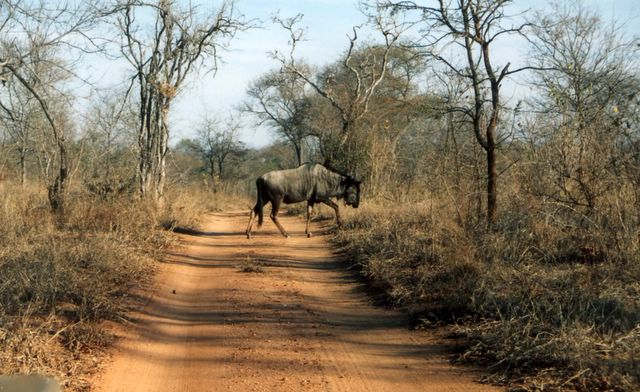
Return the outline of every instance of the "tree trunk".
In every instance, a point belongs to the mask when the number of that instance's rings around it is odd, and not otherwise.
[[[491,137],[488,148],[486,151],[487,161],[487,224],[490,229],[496,223],[497,199],[497,194],[496,183],[497,181],[496,164],[495,145],[493,141],[493,137]]]
[[[140,191],[141,197],[152,197],[160,208],[163,202],[166,177],[166,156],[168,149],[168,136],[169,132],[166,118],[169,108],[169,100],[160,94],[154,85],[140,81],[143,85],[141,92],[140,118],[141,122],[138,138],[139,154],[138,174],[140,182]]]
[[[167,107],[163,108],[161,116],[162,118],[161,122],[159,139],[156,156],[156,179],[157,179],[155,191],[155,200],[159,207],[162,207],[164,200],[164,193],[166,177],[166,157],[168,150],[168,140],[169,132],[166,120],[166,115],[168,112],[168,104]]]
[[[295,150],[298,163],[298,166],[302,165],[303,161],[302,148],[302,142],[300,141],[296,142],[298,143],[294,143],[294,148]]]
[[[63,138],[58,141],[59,155],[59,167],[57,176],[53,183],[48,187],[48,197],[50,205],[55,213],[61,214],[64,213],[66,182],[68,175],[66,146],[65,146]]]
[[[24,187],[26,183],[26,149],[23,145],[20,150],[20,179],[21,187]]]
[[[217,164],[218,168],[218,176],[222,183],[223,175],[223,162],[222,160],[218,160]]]

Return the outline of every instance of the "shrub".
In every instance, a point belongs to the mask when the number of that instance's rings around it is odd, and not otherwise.
[[[630,391],[640,389],[640,332],[640,268],[636,226],[610,218],[611,211],[586,213],[555,205],[537,205],[524,197],[510,197],[508,210],[491,231],[461,223],[447,203],[429,202],[425,204],[402,205],[389,209],[387,204],[379,206],[374,202],[363,206],[358,213],[347,215],[345,227],[335,233],[335,240],[356,264],[373,287],[393,303],[406,309],[426,325],[447,322],[454,331],[467,337],[468,344],[458,361],[486,364],[492,373],[490,380],[524,385],[525,390],[603,390]]]
[[[166,205],[168,213],[159,212],[154,205],[126,194],[103,198],[71,188],[64,216],[54,216],[50,211],[44,190],[34,186],[28,186],[15,193],[15,187],[5,182],[0,185],[0,269],[0,355],[0,374],[35,372],[55,377],[71,390],[84,390],[90,388],[86,377],[98,360],[98,354],[112,339],[102,326],[105,320],[119,321],[124,319],[131,290],[147,282],[152,275],[153,268],[150,257],[160,257],[165,249],[172,244],[172,237],[160,227],[167,214],[186,215],[190,225],[197,225],[196,216],[211,207],[212,203],[190,206],[188,215],[185,211],[188,202],[204,196],[171,194]]]

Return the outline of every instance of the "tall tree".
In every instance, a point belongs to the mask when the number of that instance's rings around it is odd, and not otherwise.
[[[274,128],[278,134],[290,144],[294,150],[299,165],[304,162],[303,149],[305,141],[311,133],[305,121],[309,113],[310,100],[306,95],[304,81],[294,75],[277,71],[270,71],[252,83],[246,91],[250,99],[244,106],[244,110],[255,115],[259,119],[258,125],[267,124]]]
[[[135,131],[137,127],[137,113],[130,99],[123,100],[124,92],[117,89],[111,89],[102,94],[96,94],[87,114],[87,122],[83,124],[84,132],[80,140],[85,146],[85,151],[90,152],[85,157],[84,168],[88,177],[91,181],[105,184],[126,179],[132,181],[134,176],[136,161],[136,150],[135,146],[137,138]]]
[[[551,181],[542,190],[546,196],[558,202],[575,207],[597,208],[599,200],[610,191],[619,178],[610,172],[619,168],[636,167],[631,156],[638,153],[635,144],[639,136],[625,126],[634,111],[633,102],[638,90],[640,49],[635,39],[626,36],[620,24],[603,21],[597,11],[588,9],[579,0],[569,0],[552,3],[552,13],[536,15],[537,25],[531,38],[532,48],[531,61],[547,71],[536,73],[534,84],[540,93],[535,105],[538,112],[544,113],[545,126],[532,130],[530,135],[538,140],[532,144],[544,158],[545,166],[551,171],[546,177]]]
[[[206,164],[205,169],[209,175],[212,182],[214,192],[218,191],[219,185],[223,186],[226,181],[230,177],[229,163],[233,157],[238,157],[244,154],[245,149],[243,143],[238,140],[238,136],[239,124],[233,119],[221,124],[210,119],[205,119],[198,130],[198,147],[203,160]]]
[[[392,13],[415,14],[422,26],[422,36],[415,42],[415,46],[423,49],[428,57],[437,60],[442,66],[443,72],[450,72],[467,81],[471,91],[471,100],[463,105],[453,106],[448,110],[462,113],[468,118],[472,125],[475,138],[486,154],[487,223],[490,227],[495,223],[498,203],[497,179],[498,175],[496,167],[498,139],[497,131],[503,106],[501,98],[501,86],[506,77],[532,67],[523,67],[511,70],[509,62],[504,65],[495,65],[491,50],[504,35],[522,33],[529,23],[505,26],[506,22],[513,21],[504,11],[513,0],[459,0],[454,2],[445,0],[429,1],[426,6],[413,1],[384,1],[376,2],[378,8]],[[465,59],[458,63],[457,58]]]
[[[27,168],[33,148],[34,136],[36,129],[37,114],[41,112],[36,101],[30,93],[20,84],[13,83],[6,86],[6,92],[0,101],[0,118],[2,121],[3,129],[13,153],[17,154],[20,183],[23,187],[26,183],[28,173]]]
[[[219,8],[205,15],[200,13],[197,5],[169,0],[154,2],[128,0],[117,5],[117,24],[122,34],[121,50],[124,56],[136,72],[131,81],[137,83],[138,92],[139,118],[138,136],[139,158],[137,172],[140,182],[140,192],[143,197],[150,196],[160,203],[164,195],[166,158],[168,150],[169,130],[169,115],[172,102],[180,92],[187,77],[200,68],[213,72],[217,71],[219,51],[225,48],[237,31],[249,26],[237,13],[233,1],[224,1]]]
[[[304,37],[304,29],[297,27],[303,15],[299,14],[293,17],[285,19],[275,18],[275,22],[281,25],[290,35],[290,51],[288,55],[276,52],[272,55],[280,62],[282,71],[298,78],[305,82],[335,113],[338,125],[337,132],[329,139],[324,140],[325,144],[329,143],[331,147],[325,148],[323,152],[328,163],[336,164],[337,160],[346,158],[343,150],[349,139],[358,128],[360,120],[369,112],[371,101],[387,73],[390,53],[400,38],[401,32],[401,26],[395,23],[393,18],[386,19],[376,16],[372,21],[382,36],[382,43],[378,45],[379,50],[372,50],[364,52],[365,56],[356,61],[359,26],[354,27],[349,38],[348,48],[341,61],[343,67],[350,75],[353,82],[349,84],[347,89],[335,89],[331,73],[325,74],[314,74],[295,59],[295,50],[297,45]]]
[[[397,142],[408,129],[415,124],[416,118],[426,114],[424,110],[426,97],[419,92],[417,78],[424,70],[423,61],[415,51],[399,47],[390,50],[387,56],[387,68],[385,76],[370,99],[367,112],[362,115],[350,132],[344,145],[336,144],[341,138],[341,127],[334,110],[326,99],[316,96],[309,111],[311,118],[306,121],[313,134],[319,139],[319,146],[325,156],[332,156],[332,150],[344,154],[337,163],[346,163],[346,167],[368,182],[368,192],[382,189],[372,180],[385,181],[383,171],[387,171],[396,152]],[[350,100],[352,89],[358,82],[351,71],[339,60],[321,69],[319,75],[322,85],[342,102]],[[375,63],[376,58],[380,59],[383,48],[376,45],[362,47],[353,53],[352,67],[364,71]]]
[[[61,93],[60,89],[52,83],[47,74],[53,71],[61,72],[69,76],[73,75],[73,64],[68,60],[64,61],[55,54],[64,50],[68,53],[74,53],[67,58],[80,58],[83,53],[94,50],[96,41],[91,40],[90,33],[100,17],[98,2],[93,0],[84,2],[66,2],[60,1],[53,5],[36,1],[2,0],[0,4],[0,68],[0,78],[3,84],[16,83],[24,87],[36,101],[46,120],[57,151],[57,166],[55,178],[49,185],[49,201],[53,210],[59,212],[63,211],[65,200],[65,191],[69,173],[69,161],[67,145],[67,137],[69,121],[57,110],[62,102],[70,100],[70,96]]]

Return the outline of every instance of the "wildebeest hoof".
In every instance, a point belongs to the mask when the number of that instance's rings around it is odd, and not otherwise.
[[[312,234],[311,233],[307,233],[307,238],[311,238]]]
[[[251,239],[252,238],[251,234],[247,233],[246,237],[247,235],[247,239]]]

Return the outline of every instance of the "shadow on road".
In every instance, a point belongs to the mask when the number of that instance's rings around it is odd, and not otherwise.
[[[143,363],[147,373],[152,375],[151,366],[183,372],[188,366],[195,375],[205,374],[218,383],[223,377],[213,369],[228,369],[222,373],[234,390],[249,390],[248,380],[266,390],[297,390],[315,383],[313,391],[328,390],[359,391],[372,390],[435,391],[451,382],[448,378],[463,376],[470,380],[468,371],[450,367],[445,358],[456,342],[440,338],[418,338],[420,334],[408,332],[409,317],[393,310],[373,306],[365,287],[343,259],[331,249],[321,235],[309,238],[303,235],[304,223],[300,218],[285,216],[280,219],[296,235],[284,240],[273,225],[267,225],[250,241],[237,229],[246,223],[246,213],[216,214],[204,230],[173,230],[181,235],[182,246],[169,253],[162,264],[164,275],[146,306],[134,314],[129,328],[137,338],[135,344],[122,344],[118,349],[128,358],[125,363]],[[242,272],[245,263],[260,265],[259,273]],[[288,389],[279,387],[295,379]],[[446,390],[474,391],[466,388]],[[336,390],[328,384],[341,385]],[[324,229],[316,226],[318,234]]]

